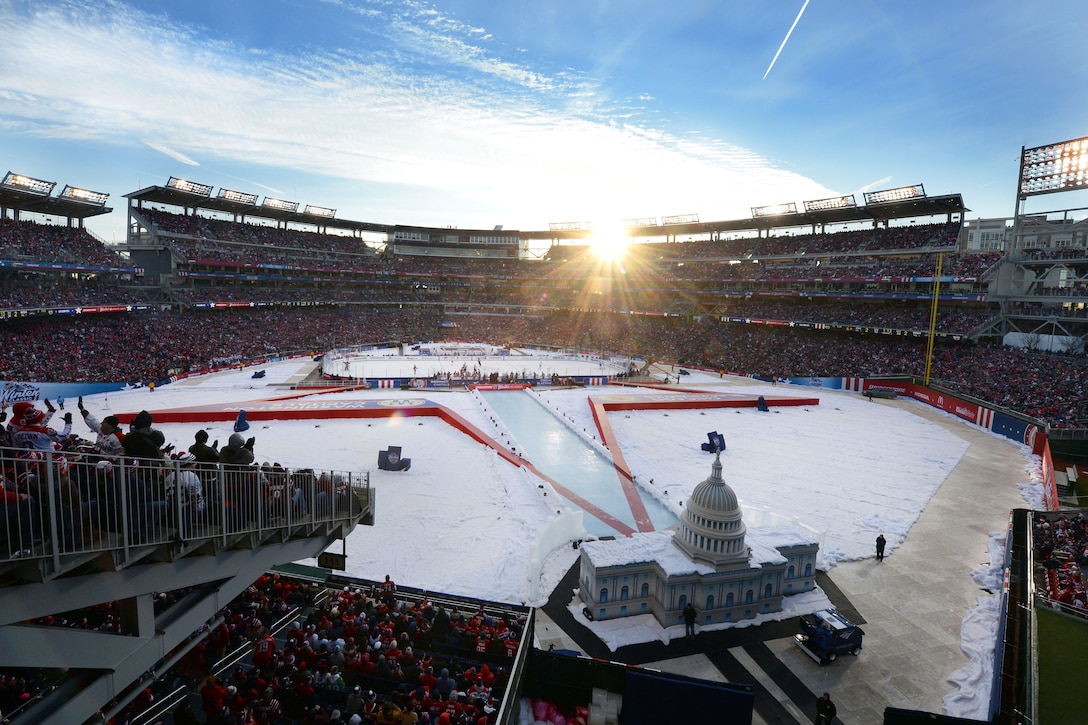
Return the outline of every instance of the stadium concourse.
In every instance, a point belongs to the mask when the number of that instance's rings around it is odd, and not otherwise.
[[[608,415],[622,453],[643,492],[679,515],[687,495],[708,474],[711,458],[698,447],[712,428],[725,434],[724,476],[742,503],[750,536],[771,540],[784,522],[817,531],[821,545],[820,591],[789,598],[786,611],[732,627],[701,627],[693,642],[682,638],[682,624],[663,630],[641,616],[604,624],[585,621],[574,598],[576,550],[565,544],[540,557],[530,553],[556,520],[585,515],[528,465],[516,465],[499,451],[515,445],[509,430],[477,393],[459,389],[299,389],[304,380],[319,376],[318,363],[306,358],[189,378],[151,390],[136,388],[85,397],[87,408],[125,418],[146,408],[171,442],[184,449],[202,428],[222,444],[230,436],[236,411],[247,410],[256,461],[369,472],[381,512],[374,524],[346,541],[346,574],[379,581],[388,573],[401,584],[425,590],[540,607],[535,644],[720,681],[751,684],[756,691],[754,723],[809,722],[819,693],[832,691],[843,723],[880,723],[885,707],[987,718],[998,614],[991,588],[1000,587],[1001,551],[1010,508],[1038,503],[1039,465],[1026,449],[912,400],[871,401],[857,394],[803,389],[667,366],[655,369],[661,380],[682,381],[683,395],[800,396],[816,402],[759,412],[755,409],[636,410]],[[793,645],[797,615],[834,604],[866,629],[864,652],[820,668]],[[586,445],[607,456],[593,419],[591,398],[616,394],[614,387],[541,387],[531,392],[507,392],[535,399],[573,430],[583,430]],[[394,444],[414,461],[409,471],[376,471],[377,452]],[[382,418],[307,417],[307,407],[344,411],[375,406],[393,411]],[[259,413],[267,402],[289,402],[293,415],[279,419]],[[422,398],[451,413],[451,417],[410,415]],[[882,532],[888,539],[888,558],[879,564],[873,559],[873,540]],[[488,446],[446,420],[460,419],[492,440]],[[657,387],[622,391],[631,396],[664,394]],[[547,370],[549,359],[523,358]]]

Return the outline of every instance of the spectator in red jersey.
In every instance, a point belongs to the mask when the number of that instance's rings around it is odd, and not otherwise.
[[[202,707],[206,722],[211,723],[225,723],[229,715],[225,702],[227,695],[227,690],[220,683],[217,677],[213,676],[208,677],[200,691],[202,703]]]
[[[276,663],[277,651],[277,644],[275,639],[269,630],[264,629],[254,645],[253,662],[255,667],[263,673],[267,672]]]
[[[53,451],[57,449],[62,441],[67,440],[71,432],[72,417],[70,412],[64,415],[65,426],[59,431],[47,426],[53,415],[53,409],[46,414],[31,405],[27,408],[22,408],[22,417],[12,421],[14,428],[9,428],[12,447],[44,451]]]
[[[266,687],[260,699],[253,704],[252,710],[254,717],[254,721],[259,725],[272,725],[278,723],[283,711],[280,702],[276,697],[272,687]]]
[[[394,606],[395,597],[397,589],[395,583],[387,573],[384,580],[380,585],[380,595],[386,607],[392,610]]]

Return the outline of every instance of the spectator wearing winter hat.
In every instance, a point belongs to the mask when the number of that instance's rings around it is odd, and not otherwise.
[[[440,673],[436,686],[438,691],[444,698],[448,699],[450,694],[456,687],[457,683],[455,679],[451,677],[448,668],[443,668]]]
[[[209,509],[219,510],[219,498],[216,494],[217,487],[219,452],[217,439],[211,446],[207,443],[209,436],[207,430],[200,429],[195,435],[195,442],[189,447],[188,452],[194,455],[197,461],[195,472],[202,481],[204,497]],[[210,520],[205,523],[219,523]]]
[[[13,447],[44,451],[53,451],[58,449],[62,441],[66,440],[70,436],[72,416],[67,412],[64,417],[65,425],[59,432],[47,425],[53,414],[52,409],[48,415],[33,406],[23,407],[17,403],[14,412],[22,415],[13,421],[13,426],[8,429]]]
[[[119,460],[124,454],[123,440],[124,436],[119,419],[113,415],[106,416],[100,421],[83,406],[82,396],[78,400],[78,408],[88,428],[97,434],[95,445],[95,451],[102,456],[113,461]]]
[[[34,410],[33,403],[26,401],[20,401],[13,404],[10,418],[7,422],[4,433],[4,445],[14,445],[13,439],[16,432],[26,425],[25,418],[28,412]],[[0,421],[7,419],[6,403],[4,409],[0,415]]]
[[[118,533],[124,529],[121,523],[121,481],[113,461],[106,457],[96,462],[93,468],[81,467],[74,469],[80,492],[84,515],[87,526],[93,537],[106,531]]]
[[[231,684],[226,687],[225,705],[231,716],[239,721],[242,721],[243,714],[247,711],[248,704],[243,696],[238,690],[237,686]]]
[[[209,434],[206,430],[200,429],[195,435],[195,443],[189,447],[188,451],[194,455],[199,464],[214,464],[219,462],[218,440],[214,445],[208,445]]]
[[[357,713],[361,711],[366,701],[364,694],[360,685],[355,685],[346,697],[345,707],[347,711]]]
[[[162,467],[166,460],[162,447],[165,440],[162,432],[152,428],[153,418],[145,409],[135,416],[130,426],[130,430],[124,437],[122,443],[126,456],[131,459],[125,481],[128,491],[130,519],[130,527],[137,541],[144,541],[152,528],[166,521],[169,516],[169,505],[162,477]]]
[[[373,723],[381,709],[381,705],[378,703],[376,694],[373,690],[369,690],[365,695],[365,702],[360,711],[367,723]]]
[[[228,445],[219,451],[219,461],[222,467],[222,476],[223,480],[222,493],[230,514],[230,524],[235,528],[239,528],[243,523],[256,520],[259,507],[258,502],[259,490],[258,477],[249,467],[254,461],[254,437],[247,440],[239,433],[233,433],[228,440]]]
[[[123,448],[127,457],[141,459],[151,459],[159,461],[164,461],[166,457],[162,449],[166,439],[161,432],[153,428],[153,419],[149,411],[143,410],[134,417],[130,425],[130,431],[122,440]]]
[[[168,496],[177,496],[176,504],[183,535],[187,536],[191,535],[193,524],[205,524],[205,503],[201,479],[195,471],[196,457],[190,452],[179,454],[172,460],[172,468],[164,480]]]

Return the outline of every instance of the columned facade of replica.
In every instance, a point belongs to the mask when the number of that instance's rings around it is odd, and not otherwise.
[[[580,597],[593,619],[599,620],[650,613],[664,628],[683,623],[682,611],[690,601],[696,608],[700,625],[735,622],[782,610],[782,597],[814,589],[818,543],[802,531],[791,534],[776,530],[772,541],[746,529],[736,495],[723,479],[720,452],[715,457],[710,477],[697,485],[687,503],[677,531],[653,532],[618,540],[584,542],[580,549]]]

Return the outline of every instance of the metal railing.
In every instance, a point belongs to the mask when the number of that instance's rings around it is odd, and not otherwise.
[[[358,523],[370,507],[369,473],[214,463],[189,463],[167,458],[162,460],[105,458],[90,452],[36,451],[0,447],[0,471],[3,483],[0,524],[0,562],[52,559],[54,570],[60,570],[63,557],[121,550],[126,554],[144,547],[172,544],[184,547],[217,540],[224,548],[245,535],[256,535],[258,542],[276,531],[303,532]]]

